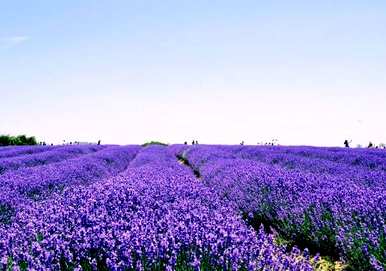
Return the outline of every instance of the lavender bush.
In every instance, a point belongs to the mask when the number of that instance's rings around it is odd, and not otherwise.
[[[91,153],[100,150],[104,148],[104,146],[92,145],[80,145],[78,146],[66,146],[54,148],[47,151],[39,152],[31,154],[24,155],[20,155],[13,157],[0,159],[0,174],[10,170],[15,170],[21,168],[31,167],[53,163],[62,161],[67,159],[74,158],[81,155]]]
[[[0,151],[0,159],[18,156],[19,155],[23,155],[36,153],[43,152],[49,150],[51,150],[57,148],[57,146],[20,146],[16,147],[12,146],[13,147],[2,147],[3,151]]]
[[[104,178],[116,175],[122,171],[128,166],[130,161],[133,159],[140,148],[139,146],[111,146],[103,149],[94,153],[87,154],[80,157],[52,164],[23,169],[7,172],[0,176],[0,184],[5,188],[0,191],[0,206],[3,206],[3,212],[0,213],[0,221],[9,223],[13,215],[30,204],[32,201],[43,200],[50,196],[53,192],[59,192],[66,186],[74,184],[86,184]]]
[[[312,270],[309,255],[295,248],[288,254],[283,248],[274,244],[272,236],[265,233],[262,228],[256,232],[243,222],[233,207],[222,201],[216,193],[197,180],[189,169],[178,164],[165,147],[151,146],[142,150],[123,173],[116,177],[101,180],[87,186],[70,186],[61,194],[44,201],[31,203],[31,206],[18,213],[11,227],[1,230],[1,263],[3,268],[15,267],[19,269],[54,270]]]
[[[355,270],[384,270],[386,262],[385,222],[386,210],[384,152],[376,150],[348,150],[339,148],[197,145],[174,145],[170,146],[150,145],[145,147],[137,146],[71,146],[34,149],[27,147],[0,149],[0,164],[3,168],[0,183],[0,270],[314,270],[319,263],[318,252],[346,261]],[[282,237],[288,241],[286,245],[279,244]]]
[[[339,256],[348,261],[354,268],[364,270],[369,269],[372,262],[385,265],[386,261],[385,249],[386,193],[385,186],[386,180],[382,171],[373,170],[355,166],[351,169],[347,168],[349,163],[342,161],[343,170],[327,159],[327,166],[319,160],[306,163],[300,155],[298,160],[289,155],[288,160],[284,154],[289,148],[246,147],[234,146],[230,147],[222,146],[195,146],[181,153],[189,162],[194,169],[199,171],[205,184],[217,191],[222,198],[232,203],[243,212],[247,220],[257,225],[263,223],[273,227],[288,239],[328,255]]]

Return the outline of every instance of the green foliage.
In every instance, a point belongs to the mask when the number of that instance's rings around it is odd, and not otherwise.
[[[158,145],[167,146],[168,144],[157,141],[149,141],[151,142],[147,142],[141,145],[144,147],[151,145]]]
[[[13,270],[13,258],[12,257],[8,257],[7,263],[7,267],[6,270],[9,271]]]
[[[35,137],[34,136],[28,137],[25,135],[12,136],[8,135],[0,135],[0,146],[17,145],[37,145],[37,141]]]
[[[21,269],[23,271],[28,270],[28,265],[26,261],[21,261],[19,264],[20,271]]]
[[[8,204],[6,204],[0,203],[0,224],[9,224],[11,223],[11,219],[15,212],[13,208]]]
[[[145,270],[158,271],[166,270],[167,263],[164,258],[154,262],[149,262],[144,249],[142,249],[142,255],[138,255],[136,252],[132,252],[132,262],[135,268],[126,268],[123,270],[132,271],[137,270],[136,263],[141,263]],[[105,253],[101,250],[93,249],[88,252],[88,257],[80,259],[80,265],[83,271],[89,271],[94,270],[92,265],[89,259],[96,259],[96,269],[102,271],[106,271],[110,270],[106,262]],[[192,253],[198,249],[195,248],[183,250],[176,256],[176,265],[174,266],[174,270],[179,271],[192,271],[196,270],[191,264],[194,257]],[[233,270],[229,262],[224,262],[224,267],[216,265],[212,262],[209,251],[203,252],[200,256],[200,271],[219,271],[224,270],[225,265],[225,270]],[[72,271],[76,268],[76,264],[73,262],[68,262],[63,256],[60,261],[60,270],[67,271]],[[244,271],[248,269],[244,266],[243,266],[237,270]]]
[[[372,251],[371,252],[378,261],[383,264],[383,268],[386,269],[386,252],[385,254],[386,248],[386,236],[382,235],[380,239],[380,242],[378,247]]]
[[[39,242],[43,241],[43,237],[44,238],[42,233],[37,233],[36,236],[36,241]]]
[[[386,253],[385,255],[386,247],[386,239],[384,235],[381,235],[379,240],[378,246],[372,246],[368,239],[362,238],[357,238],[353,237],[352,247],[350,249],[347,256],[348,260],[349,266],[352,270],[372,270],[371,263],[370,263],[368,255],[372,255],[379,263],[384,268],[386,268]],[[360,236],[359,234],[365,229],[357,228],[352,231],[351,236]]]

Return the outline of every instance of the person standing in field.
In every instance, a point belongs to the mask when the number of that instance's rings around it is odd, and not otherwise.
[[[344,142],[345,147],[348,148],[349,148],[349,141],[346,139]]]

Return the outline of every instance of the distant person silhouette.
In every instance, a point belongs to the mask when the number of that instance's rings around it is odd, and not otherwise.
[[[187,141],[186,142],[185,140],[184,145],[187,145]]]
[[[195,144],[198,144],[198,141],[196,140]]]
[[[373,146],[373,144],[370,140],[368,147],[368,148],[372,148]]]
[[[194,139],[192,142],[192,145],[196,144],[195,143]]]
[[[98,140],[97,146],[98,145],[102,144],[101,143],[101,140]]]
[[[349,141],[346,139],[344,142],[345,147],[348,148],[349,148]]]

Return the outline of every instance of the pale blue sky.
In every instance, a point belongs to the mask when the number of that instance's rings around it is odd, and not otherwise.
[[[28,133],[50,142],[59,142],[63,139],[72,140],[98,140],[107,143],[141,143],[147,140],[156,139],[172,143],[195,140],[208,143],[237,143],[243,140],[251,144],[276,138],[284,144],[341,145],[344,138],[350,138],[356,143],[367,144],[369,139],[377,143],[386,141],[386,1],[335,1],[153,1],[94,1],[26,1],[16,0],[0,2],[0,133]]]

